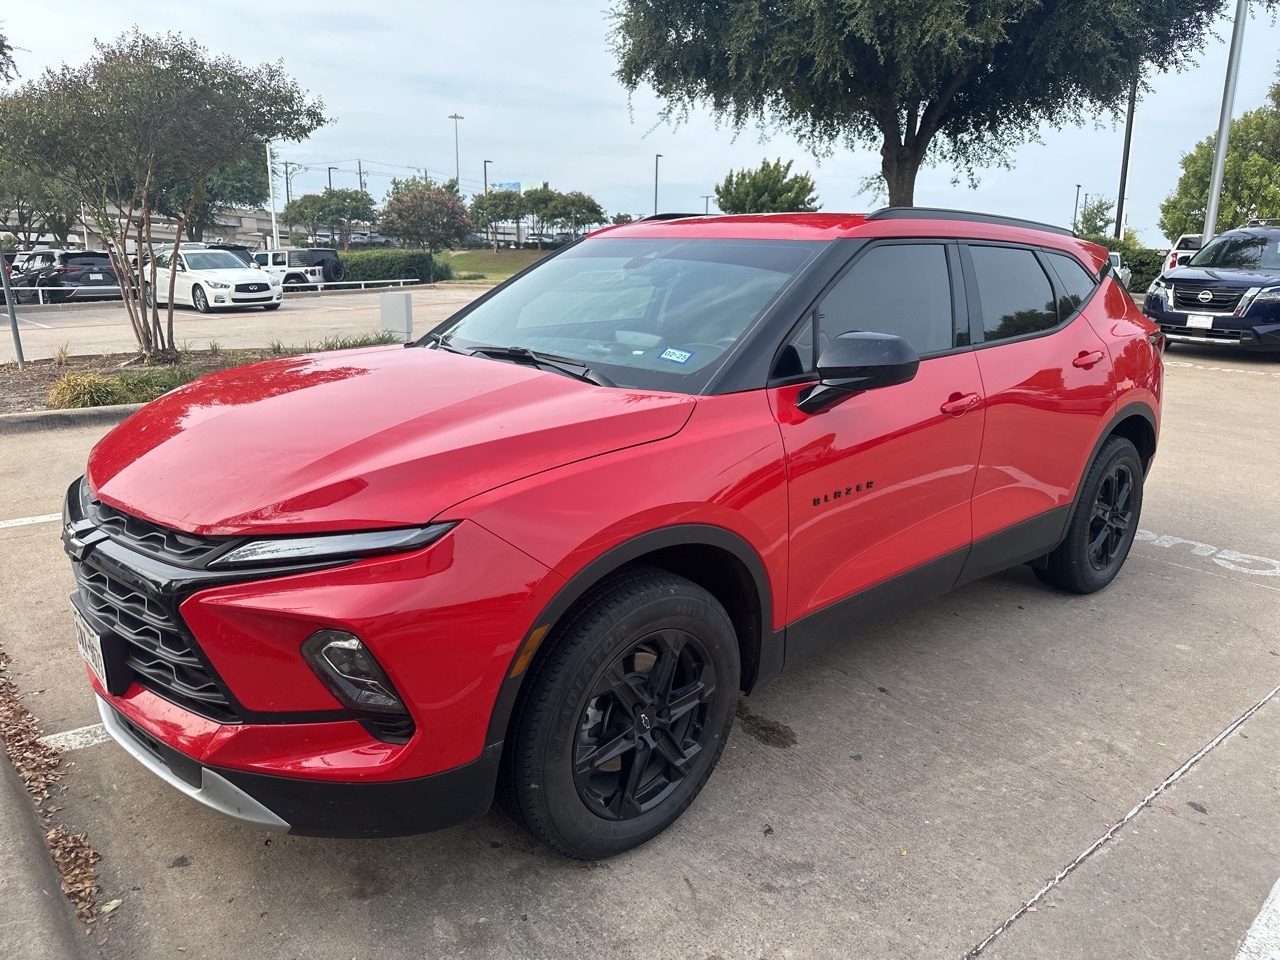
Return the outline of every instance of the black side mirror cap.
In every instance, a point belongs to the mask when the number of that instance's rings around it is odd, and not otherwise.
[[[1187,264],[1193,255],[1190,252],[1185,254],[1179,254],[1176,259],[1177,265],[1179,266],[1183,266]]]
[[[817,360],[819,383],[802,391],[797,402],[798,408],[807,413],[815,413],[855,393],[908,382],[915,377],[919,364],[919,357],[913,346],[904,338],[880,333],[856,331],[842,334],[828,343]]]

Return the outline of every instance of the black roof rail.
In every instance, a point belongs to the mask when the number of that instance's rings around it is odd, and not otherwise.
[[[1024,219],[968,211],[940,208],[895,206],[881,208],[867,215],[867,220],[894,220],[927,219],[984,223],[1038,230],[1065,236],[1075,237],[1074,231],[1062,227]]]
[[[709,216],[705,214],[670,212],[671,213],[661,213],[644,217],[638,222],[659,221],[663,221],[668,220]]]

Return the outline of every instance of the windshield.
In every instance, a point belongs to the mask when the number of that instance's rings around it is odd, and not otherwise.
[[[736,344],[766,306],[825,245],[813,242],[667,238],[603,238],[571,247],[437,329],[449,347],[466,350],[479,346],[520,347],[579,361],[621,386],[696,393],[711,379],[721,357]]]
[[[189,270],[222,270],[233,269],[242,270],[247,265],[239,258],[227,251],[217,250],[196,252],[185,252],[184,254]]]
[[[1191,258],[1188,265],[1199,267],[1259,271],[1280,270],[1280,236],[1255,234],[1225,234],[1214,239]]]

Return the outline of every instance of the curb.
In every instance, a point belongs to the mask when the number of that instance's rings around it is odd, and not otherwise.
[[[144,404],[125,404],[88,408],[36,411],[0,415],[0,436],[38,432],[48,430],[98,425],[114,426],[141,408]]]
[[[65,960],[96,955],[89,947],[69,902],[61,891],[60,881],[46,845],[41,825],[26,790],[7,757],[0,755],[0,777],[4,782],[0,789],[0,937],[6,945],[4,955],[32,960]]]

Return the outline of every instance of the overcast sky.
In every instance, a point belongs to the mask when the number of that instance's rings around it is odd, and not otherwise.
[[[221,0],[216,4],[145,0],[111,3],[59,0],[58,5],[4,3],[0,21],[24,78],[36,77],[44,68],[83,63],[91,56],[94,37],[110,40],[137,23],[150,33],[176,31],[251,65],[278,58],[307,90],[322,98],[333,121],[302,144],[280,144],[276,157],[308,166],[292,178],[294,195],[323,189],[331,167],[334,187],[357,186],[357,158],[363,162],[370,191],[380,202],[392,178],[426,168],[436,180],[453,176],[455,168],[454,112],[465,118],[457,123],[462,188],[467,195],[481,191],[483,162],[490,159],[489,180],[588,192],[610,212],[652,213],[655,154],[663,154],[659,168],[659,205],[662,210],[701,211],[714,185],[730,171],[780,157],[812,175],[825,211],[861,211],[881,205],[881,199],[860,191],[864,179],[878,171],[878,152],[840,149],[819,161],[788,137],[719,129],[709,113],[676,127],[659,122],[660,103],[646,92],[629,99],[615,78],[609,44],[608,0],[487,0],[481,3],[360,3],[314,0],[299,5]],[[916,204],[974,209],[1070,225],[1076,193],[1116,197],[1124,126],[1105,116],[1092,126],[1044,131],[1042,143],[1023,146],[1012,156],[1013,168],[981,171],[978,189],[952,184],[951,170],[936,165],[920,172]],[[1217,127],[1231,24],[1224,20],[1193,68],[1179,75],[1155,74],[1136,114],[1128,222],[1149,245],[1164,244],[1157,225],[1159,203],[1177,183],[1180,156]],[[1253,16],[1246,29],[1235,115],[1262,104],[1275,75],[1280,30],[1266,14]]]

